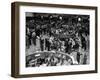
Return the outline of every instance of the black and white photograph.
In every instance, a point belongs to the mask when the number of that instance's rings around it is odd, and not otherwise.
[[[80,74],[93,73],[97,73],[97,43],[97,15],[97,7],[93,6],[70,5],[56,4],[33,3],[22,2],[16,2],[12,4],[12,57],[11,55],[12,61],[12,76],[17,77],[33,77],[48,76],[65,75]]]
[[[89,65],[90,63],[90,45],[89,47],[90,41],[90,15],[72,14],[65,14],[51,13],[27,12],[25,14],[25,23],[26,21],[25,28],[25,55],[26,55],[25,57],[26,63],[25,63],[27,68],[30,67],[38,67],[45,66],[43,67],[54,66],[58,66],[81,65]]]

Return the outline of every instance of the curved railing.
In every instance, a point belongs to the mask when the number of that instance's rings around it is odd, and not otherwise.
[[[62,60],[66,60],[66,61],[70,60],[70,65],[73,65],[74,63],[74,58],[68,54],[63,52],[55,51],[39,51],[41,52],[37,51],[39,52],[34,52],[34,54],[28,55],[26,58],[26,63],[27,65],[25,66],[29,66],[27,67],[34,65],[32,64],[36,64],[35,63],[38,59],[42,58],[46,59],[44,58],[52,57],[52,56],[56,58],[58,58]]]

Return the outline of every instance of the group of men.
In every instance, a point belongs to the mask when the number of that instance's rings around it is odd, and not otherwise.
[[[87,51],[84,56],[84,60],[85,58],[84,62],[83,60],[84,64],[87,64],[87,59],[89,52],[89,25],[85,25],[85,24],[89,24],[89,22],[83,24],[79,23],[80,21],[75,23],[67,22],[61,19],[62,20],[54,20],[54,21],[50,23],[51,22],[48,20],[49,22],[46,22],[46,25],[45,22],[46,21],[42,19],[42,20],[37,21],[45,24],[40,25],[40,24],[36,23],[38,24],[37,25],[32,27],[31,29],[30,26],[26,26],[26,49],[30,49],[30,46],[33,45],[35,46],[32,48],[37,48],[37,50],[33,51],[33,53],[37,51],[57,51],[62,52],[66,54],[70,54],[69,55],[74,51],[75,52],[77,52],[77,56],[76,54],[78,65],[80,62],[80,60],[82,53],[86,51]],[[34,22],[34,20],[32,24],[35,24]],[[83,52],[82,51],[83,49]]]

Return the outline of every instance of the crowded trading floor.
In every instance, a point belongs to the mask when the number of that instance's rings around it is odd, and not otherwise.
[[[32,67],[49,66],[53,66],[70,65],[84,65],[89,64],[89,28],[89,15],[81,15],[63,14],[39,13],[31,13],[30,12],[31,16],[28,16],[29,13],[26,12],[26,67]]]

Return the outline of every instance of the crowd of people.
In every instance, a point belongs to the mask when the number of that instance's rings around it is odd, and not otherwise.
[[[88,64],[89,62],[88,55],[89,57],[89,16],[87,15],[75,15],[55,14],[35,13],[34,12],[33,17],[26,17],[26,51],[29,51],[31,47],[32,49],[32,53],[36,52],[37,51],[42,51],[40,52],[47,51],[57,51],[62,52],[66,54],[72,55],[72,52],[77,52],[76,55],[76,60],[78,64]],[[82,61],[80,61],[81,59],[81,55],[83,55]],[[29,54],[29,52],[26,53]],[[53,58],[51,61],[52,62]],[[51,55],[50,57],[52,57]],[[74,55],[73,57],[75,57]]]

